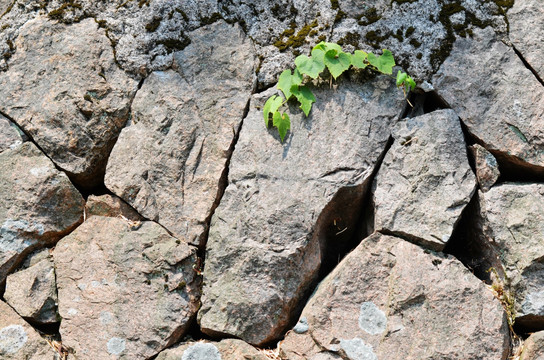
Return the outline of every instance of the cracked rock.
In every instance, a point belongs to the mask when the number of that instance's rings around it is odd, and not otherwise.
[[[463,210],[470,200],[476,188],[476,180],[468,162],[465,143],[459,119],[452,110],[440,110],[428,114],[399,121],[393,129],[394,143],[386,155],[374,183],[375,225],[376,230],[394,233],[436,250],[442,250],[450,238]]]
[[[22,144],[24,140],[22,135],[14,124],[6,118],[0,115],[0,152],[3,152],[4,150],[13,149],[17,147],[18,145]]]
[[[476,171],[477,180],[481,190],[486,193],[497,181],[500,175],[499,166],[494,156],[488,151],[483,147],[477,144],[474,144],[469,147],[474,159]]]
[[[85,206],[86,216],[88,217],[92,216],[117,217],[123,218],[135,222],[144,220],[137,212],[118,197],[110,195],[104,195],[100,196],[90,195],[87,200]]]
[[[540,331],[532,334],[524,341],[523,345],[523,349],[520,358],[524,360],[544,360],[544,331]]]
[[[147,359],[176,342],[186,331],[198,308],[199,300],[199,281],[193,268],[196,261],[196,250],[172,237],[158,224],[146,221],[136,226],[122,219],[108,217],[92,216],[74,232],[60,241],[53,252],[57,276],[59,310],[62,320],[60,331],[64,344],[74,349],[79,357],[94,359],[118,358],[123,359]]]
[[[371,175],[387,145],[389,137],[389,126],[397,119],[404,105],[402,95],[388,77],[379,77],[373,81],[361,84],[345,82],[333,93],[327,88],[314,89],[317,100],[308,119],[293,104],[290,108],[291,130],[282,144],[276,129],[266,129],[263,123],[262,107],[268,96],[274,94],[274,89],[254,96],[232,158],[229,170],[229,184],[211,222],[204,275],[203,304],[198,316],[202,332],[212,335],[226,334],[238,337],[252,344],[261,345],[281,337],[298,303],[317,278],[320,265],[327,254],[327,246],[342,248],[355,232],[365,194]]]
[[[503,308],[491,291],[456,259],[428,251],[398,238],[376,233],[365,240],[351,253],[322,281],[302,312],[308,324],[308,331],[304,333],[289,332],[280,346],[282,354],[290,359],[312,359],[321,351],[330,351],[348,359],[428,360],[435,359],[457,359],[506,360],[509,352],[509,331]]]
[[[182,343],[172,348],[166,350],[162,352],[157,356],[156,360],[177,360],[181,359],[186,360],[238,360],[242,359],[261,360],[267,360],[269,358],[250,345],[238,339],[225,339],[218,342],[214,342],[204,341]]]

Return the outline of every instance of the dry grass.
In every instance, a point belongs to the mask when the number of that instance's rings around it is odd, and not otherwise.
[[[273,360],[283,360],[281,356],[280,357],[280,353],[279,344],[277,348],[276,346],[276,349],[262,349],[258,350],[268,359]]]

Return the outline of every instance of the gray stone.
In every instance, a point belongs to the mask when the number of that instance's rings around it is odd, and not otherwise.
[[[386,359],[390,360],[413,359],[457,359],[506,360],[509,353],[509,331],[503,308],[491,291],[456,259],[431,252],[398,238],[376,233],[366,239],[352,252],[322,281],[302,312],[302,316],[307,318],[309,329],[307,333],[300,334],[290,331],[280,346],[281,354],[289,359],[309,359],[319,352],[330,351],[349,359]],[[365,316],[361,327],[360,309],[380,316]],[[367,332],[368,328],[383,330]],[[381,313],[385,314],[386,322],[381,317]]]
[[[454,43],[452,52],[433,79],[433,85],[439,94],[455,111],[467,127],[468,132],[500,161],[511,166],[516,173],[521,170],[544,173],[544,114],[544,88],[525,66],[512,49],[498,39],[492,28],[475,29],[473,38],[460,38]]]
[[[60,330],[63,344],[73,348],[80,357],[92,359],[106,359],[112,355],[119,359],[147,359],[177,341],[188,328],[198,309],[199,291],[199,281],[193,268],[197,260],[195,249],[173,238],[158,224],[151,222],[143,222],[136,228],[131,223],[119,218],[91,216],[77,229],[58,243],[53,253],[57,277],[59,312],[62,318]]]
[[[46,341],[29,325],[20,317],[4,302],[0,301],[0,357],[4,360],[37,360],[54,359],[55,353]]]
[[[532,334],[524,341],[522,353],[521,352],[520,360],[544,360],[544,331],[540,331]]]
[[[8,273],[18,265],[29,252],[53,244],[76,227],[83,219],[84,200],[65,174],[56,170],[52,162],[31,143],[31,142],[27,142],[17,148],[0,153],[0,283],[4,282]]]
[[[500,175],[499,165],[498,165],[497,161],[493,155],[483,147],[477,144],[474,144],[469,147],[474,159],[476,171],[476,175],[480,188],[483,192],[487,192],[497,181]]]
[[[541,261],[544,256],[544,246],[541,235],[544,224],[544,185],[534,184],[520,184],[508,183],[496,186],[483,195],[482,212],[486,218],[488,236],[493,239],[493,243],[500,255],[500,259],[506,272],[506,278],[514,293],[516,316],[516,323],[527,327],[531,331],[539,330],[544,328],[544,266]]]
[[[32,323],[44,324],[53,323],[60,321],[57,310],[57,294],[54,265],[51,257],[49,256],[27,268],[12,274],[7,277],[4,298],[9,305],[21,316]],[[46,249],[41,252],[48,254],[50,250]]]
[[[526,0],[522,1],[515,1],[513,7],[509,10],[507,14],[509,22],[509,36],[513,45],[521,54],[527,62],[538,74],[541,80],[544,79],[544,60],[542,56],[544,52],[544,3],[539,0]]]
[[[162,352],[157,356],[156,360],[238,360],[242,359],[255,360],[268,360],[269,358],[262,352],[256,349],[250,345],[238,339],[225,339],[218,342],[190,342],[182,343]]]
[[[250,41],[238,27],[220,22],[201,28],[190,34],[192,42],[185,50],[176,54],[177,71],[154,72],[145,81],[134,101],[132,111],[132,124],[123,130],[108,162],[105,184],[110,190],[125,200],[146,218],[157,221],[178,237],[190,243],[198,244],[206,232],[209,219],[218,195],[222,178],[235,136],[241,123],[244,111],[255,83],[253,50]]]
[[[121,199],[118,197],[110,195],[102,195],[100,196],[90,195],[87,199],[85,206],[86,217],[94,216],[119,217],[136,222],[144,220],[138,213]]]
[[[3,152],[4,150],[13,149],[19,145],[23,143],[23,138],[17,129],[18,128],[6,118],[0,115],[0,152]]]
[[[291,130],[282,144],[276,129],[266,129],[263,122],[262,107],[268,96],[274,94],[274,89],[257,95],[253,99],[229,166],[229,184],[211,222],[204,275],[203,304],[198,316],[202,331],[211,335],[228,334],[257,345],[268,343],[282,336],[300,299],[315,281],[322,261],[338,261],[330,248],[347,250],[347,243],[354,234],[361,211],[363,197],[369,185],[371,175],[388,142],[390,125],[397,119],[404,105],[402,95],[389,77],[379,77],[373,81],[361,84],[345,82],[334,92],[327,87],[314,89],[317,101],[307,119],[295,105],[290,106]]]
[[[107,158],[121,129],[128,119],[130,105],[138,84],[117,67],[110,43],[105,33],[93,19],[87,19],[71,26],[55,23],[44,17],[39,17],[28,22],[20,29],[18,37],[14,42],[17,50],[9,60],[9,70],[0,74],[0,97],[3,101],[1,110],[15,120],[36,142],[54,162],[72,176],[75,181],[84,187],[93,187],[102,181]]]
[[[399,121],[393,129],[394,143],[386,155],[374,183],[375,229],[394,233],[405,237],[436,250],[442,250],[450,238],[463,210],[470,200],[476,188],[476,180],[468,162],[465,144],[459,119],[452,110],[440,110],[428,114]]]

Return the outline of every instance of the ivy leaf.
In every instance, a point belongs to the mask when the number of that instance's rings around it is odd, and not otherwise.
[[[292,94],[290,90],[293,85],[300,85],[302,82],[302,76],[299,71],[295,68],[294,74],[288,69],[282,72],[280,76],[278,81],[277,88],[281,90],[285,96],[285,99],[288,101]]]
[[[336,52],[336,54],[342,52],[342,50],[341,46],[335,43],[332,43],[324,42],[323,41],[314,46],[313,50],[318,49],[322,50],[325,53],[329,51],[330,50],[335,50]]]
[[[367,58],[368,54],[366,52],[359,50],[355,50],[353,55],[352,56],[352,62],[353,66],[357,68],[362,69],[366,68],[367,64],[366,65],[365,61]]]
[[[308,115],[311,110],[312,105],[316,100],[314,95],[311,91],[307,86],[302,86],[297,89],[292,89],[292,91],[295,96],[300,103],[300,107],[303,111],[306,116],[308,116]]]
[[[369,63],[373,66],[379,71],[384,74],[392,74],[392,69],[394,65],[395,67],[395,62],[392,53],[388,50],[384,49],[381,56],[377,57],[372,53],[368,53],[368,59]]]
[[[325,68],[324,59],[324,54],[323,50],[314,48],[312,51],[312,56],[308,57],[305,55],[299,55],[295,60],[295,64],[297,68],[300,73],[305,74],[309,76],[313,79],[316,79],[319,75]]]
[[[416,85],[415,81],[409,76],[407,76],[407,78],[405,82],[406,83],[407,83],[409,87],[410,87],[412,91],[413,90],[415,89]]]
[[[397,73],[396,82],[397,87],[403,85],[407,78],[408,74],[400,71],[400,69]]]
[[[275,113],[282,104],[283,101],[281,97],[276,95],[272,95],[266,102],[263,109],[263,113],[265,124],[265,125],[268,129],[269,123],[269,115]]]
[[[350,67],[351,63],[351,54],[346,53],[342,52],[337,52],[334,48],[325,53],[324,61],[331,74],[335,79],[339,76],[346,70]]]
[[[273,116],[273,125],[277,127],[282,143],[287,132],[290,128],[290,121],[289,117],[285,112],[282,116],[279,111],[276,111]]]

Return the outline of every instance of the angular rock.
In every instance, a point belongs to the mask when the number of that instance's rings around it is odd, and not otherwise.
[[[56,170],[52,162],[31,143],[27,142],[17,148],[0,153],[0,283],[4,282],[8,273],[20,263],[27,254],[36,249],[53,244],[76,227],[83,219],[84,200],[65,174]]]
[[[468,162],[465,143],[459,119],[452,110],[440,110],[428,114],[399,121],[393,129],[394,143],[386,155],[374,182],[375,230],[398,234],[436,250],[442,250],[450,238],[463,210],[470,200],[475,190],[476,181]]]
[[[90,195],[85,205],[86,216],[89,217],[94,215],[108,217],[121,217],[135,222],[144,220],[137,212],[118,197],[110,195],[102,195],[100,196]]]
[[[524,65],[512,48],[504,44],[495,34],[492,28],[475,29],[473,38],[458,38],[454,44],[451,54],[442,65],[433,79],[433,86],[441,97],[455,110],[466,126],[469,133],[476,138],[478,142],[494,155],[501,164],[509,165],[508,171],[517,171],[526,170],[540,175],[544,173],[544,87]]]
[[[509,331],[503,308],[490,290],[454,258],[430,252],[401,239],[376,233],[365,240],[336,267],[320,284],[303,311],[299,323],[304,320],[306,324],[305,328],[289,332],[279,348],[288,359],[312,359],[318,351],[327,351],[336,353],[344,359],[386,359],[390,360],[413,359],[458,359],[505,360],[509,352]],[[315,346],[307,346],[313,342]]]
[[[255,360],[268,360],[269,358],[259,351],[250,345],[238,339],[225,339],[218,342],[194,342],[182,343],[162,352],[157,356],[156,360],[177,360],[181,359],[186,360],[238,360],[242,359]]]
[[[16,121],[36,142],[55,163],[70,174],[77,183],[84,187],[93,187],[102,181],[107,158],[121,129],[128,119],[131,100],[138,84],[117,67],[110,42],[105,33],[93,19],[86,19],[70,26],[53,22],[44,17],[39,17],[28,22],[22,27],[14,44],[17,50],[9,60],[9,70],[0,74],[0,96],[3,100],[0,109]]]
[[[537,73],[541,80],[544,79],[544,60],[542,56],[544,52],[544,2],[537,0],[526,0],[524,1],[515,1],[512,8],[507,13],[509,24],[509,36],[513,45],[521,54],[525,60]]]
[[[29,267],[12,274],[7,277],[4,298],[7,303],[21,316],[31,323],[45,324],[53,323],[61,321],[57,311],[57,293],[54,264],[51,255],[48,256],[49,250],[47,249],[42,251],[46,257]],[[45,257],[40,253],[39,257]]]
[[[476,171],[476,177],[479,184],[480,188],[483,192],[487,192],[496,182],[500,175],[499,166],[494,156],[488,151],[483,147],[477,144],[474,144],[469,147],[474,159]]]
[[[190,34],[192,42],[185,50],[176,54],[177,67],[178,71],[154,72],[145,81],[134,101],[132,109],[133,124],[123,130],[109,160],[105,182],[108,188],[126,201],[145,217],[158,222],[178,237],[189,243],[198,244],[206,232],[208,221],[220,190],[222,178],[235,136],[241,123],[244,111],[255,83],[253,49],[250,41],[239,28],[222,21],[199,29]]]
[[[540,331],[532,334],[524,341],[523,348],[520,358],[522,360],[544,360],[544,331]]]
[[[55,359],[55,353],[50,345],[29,325],[20,317],[6,304],[0,300],[0,357],[5,360],[36,360]]]
[[[23,138],[14,125],[6,118],[0,115],[0,152],[3,152],[4,150],[13,149],[19,145],[23,143]]]
[[[500,259],[506,272],[506,278],[514,293],[516,316],[516,324],[525,327],[527,331],[536,331],[544,329],[544,244],[542,240],[542,229],[544,225],[544,185],[507,183],[496,186],[483,195],[482,210],[487,219],[488,235],[494,240],[494,244],[500,254]]]
[[[343,82],[335,92],[326,87],[314,89],[317,101],[307,119],[296,105],[290,106],[291,130],[281,144],[277,129],[266,129],[263,123],[262,107],[267,98],[274,93],[274,89],[254,96],[229,166],[229,184],[211,222],[204,275],[203,304],[198,316],[202,331],[209,335],[227,334],[238,337],[252,344],[261,345],[279,338],[291,320],[292,314],[298,303],[316,279],[322,262],[336,262],[339,255],[348,250],[360,216],[364,196],[372,174],[388,143],[390,126],[402,111],[404,100],[392,81],[386,77],[379,77],[373,81],[362,84]]]
[[[151,222],[143,222],[137,226],[119,218],[92,216],[76,230],[58,243],[53,253],[56,268],[59,304],[59,313],[63,319],[60,327],[63,343],[75,350],[79,357],[94,359],[105,359],[114,357],[124,359],[147,359],[178,340],[187,329],[198,308],[199,302],[199,281],[193,266],[197,261],[196,250],[172,237],[158,224]]]

